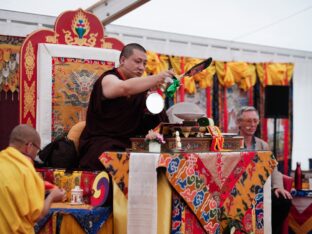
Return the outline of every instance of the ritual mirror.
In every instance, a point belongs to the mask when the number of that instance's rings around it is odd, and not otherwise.
[[[149,111],[153,114],[157,114],[161,112],[164,108],[164,100],[161,95],[156,92],[154,93],[149,94],[146,100],[146,106]]]

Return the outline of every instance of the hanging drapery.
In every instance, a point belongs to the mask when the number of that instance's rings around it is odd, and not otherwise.
[[[260,81],[263,86],[270,85],[288,85],[290,80],[292,79],[293,69],[294,71],[294,65],[289,63],[256,63],[256,68],[259,78]]]
[[[184,77],[184,88],[186,92],[190,94],[194,94],[196,91],[196,86],[194,77],[196,76],[197,75],[190,77]],[[185,63],[184,70],[187,71],[195,65],[201,62],[202,61],[201,59],[191,58],[185,58]]]
[[[19,83],[19,51],[24,38],[20,37],[8,36],[0,35],[0,133],[0,150],[5,148],[8,143],[8,138],[12,130],[18,123],[19,103],[18,99]]]
[[[175,56],[169,56],[161,54],[156,53],[151,51],[147,51],[147,63],[145,73],[146,75],[151,74],[157,74],[162,71],[172,68],[175,73],[179,76],[192,67],[197,64],[203,61],[203,59]],[[208,68],[197,74],[191,77],[184,77],[182,80],[183,85],[180,87],[184,86],[184,91],[189,94],[194,94],[196,91],[196,83],[198,83],[199,88],[203,89],[208,87],[212,87],[213,81],[213,76],[216,71],[214,64],[211,64]]]
[[[194,94],[196,91],[196,83],[198,83],[199,87],[203,89],[208,87],[212,87],[213,81],[213,75],[215,74],[216,70],[214,64],[211,64],[209,67],[191,77],[185,77],[185,82],[184,87],[185,85],[185,91],[190,94]],[[194,66],[199,63],[203,61],[203,59],[186,58],[185,61],[185,71],[187,71]]]
[[[216,62],[216,70],[218,77],[219,84],[226,87],[230,87],[234,85],[235,81],[233,76],[229,69],[228,70],[227,62]]]
[[[169,58],[171,66],[173,70],[177,75],[181,75],[182,73],[182,69],[181,65],[182,59],[184,57],[178,56],[170,56]]]
[[[23,38],[7,36],[0,36],[0,92],[3,91],[7,94],[9,92],[18,92],[19,88],[19,52],[21,47],[22,41],[25,39]],[[14,96],[12,94],[12,99]]]
[[[213,77],[216,72],[216,68],[213,62],[208,68],[197,74],[194,77],[195,82],[198,82],[199,86],[199,88],[203,88],[202,89],[209,87],[212,87],[213,83]]]
[[[237,83],[238,87],[245,91],[249,90],[249,89],[255,85],[256,81],[256,74],[255,67],[253,64],[249,64],[245,62],[218,62],[220,61],[216,62],[216,70],[220,84],[226,87],[230,87]]]
[[[147,51],[147,62],[145,71],[145,75],[152,75],[157,74],[161,72],[169,69],[169,57],[166,55],[158,54],[156,53],[151,51]]]

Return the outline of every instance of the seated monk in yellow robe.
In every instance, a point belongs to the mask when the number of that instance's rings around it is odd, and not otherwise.
[[[36,130],[27,125],[19,125],[14,128],[10,136],[10,142],[8,147],[0,152],[0,199],[1,203],[0,208],[0,233],[34,233],[34,223],[48,213],[48,210],[52,202],[62,201],[66,196],[65,191],[58,189],[59,188],[52,190],[45,200],[44,182],[35,170],[32,162],[40,148],[40,138]]]

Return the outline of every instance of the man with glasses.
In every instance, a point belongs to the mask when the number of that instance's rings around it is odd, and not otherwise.
[[[65,191],[60,189],[53,189],[45,200],[44,182],[35,170],[33,162],[40,148],[41,141],[39,135],[35,129],[27,125],[22,124],[17,126],[12,130],[9,141],[9,146],[0,152],[0,199],[1,203],[0,208],[0,233],[34,233],[34,223],[39,219],[43,217],[47,214],[52,202],[56,202],[64,200],[66,197]]]
[[[284,221],[287,216],[291,206],[291,202],[292,196],[288,191],[284,189],[283,182],[283,175],[277,170],[276,166],[273,171],[271,176],[272,180],[272,233],[280,233],[282,225]],[[244,144],[246,149],[251,150],[255,150],[259,151],[264,150],[270,150],[269,146],[266,142],[259,138],[254,135],[257,129],[259,122],[259,114],[257,110],[252,106],[244,106],[238,111],[237,116],[237,123],[239,130],[239,135],[244,136]]]

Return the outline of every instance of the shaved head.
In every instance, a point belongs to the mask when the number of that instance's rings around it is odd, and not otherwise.
[[[37,131],[33,128],[28,125],[24,124],[20,124],[13,129],[10,135],[9,144],[12,145],[16,146],[20,146],[26,143],[31,142],[36,144],[40,146],[40,137]]]
[[[131,44],[127,44],[122,50],[120,56],[120,60],[122,57],[126,57],[127,58],[133,54],[133,50],[135,49],[140,51],[146,53],[146,51],[144,47],[136,43],[129,43]]]

